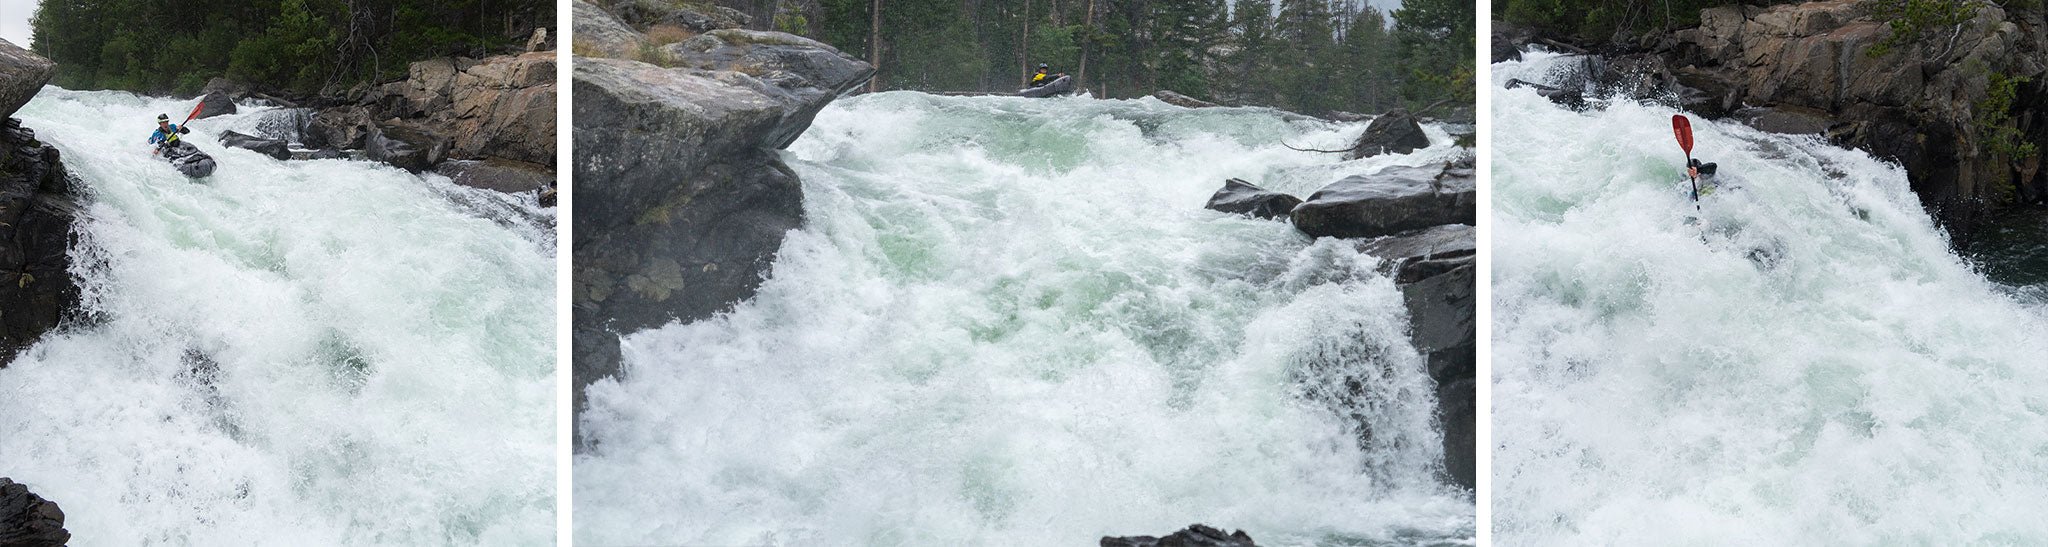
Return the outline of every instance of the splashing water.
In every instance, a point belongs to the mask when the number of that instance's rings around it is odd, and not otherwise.
[[[1435,145],[1415,153],[1348,162],[1280,147],[1344,148],[1365,126],[1304,120],[1258,109],[1182,109],[1151,100],[961,98],[892,91],[842,100],[829,107],[785,156],[803,179],[809,226],[789,235],[760,294],[727,315],[626,335],[624,380],[593,383],[584,430],[597,446],[575,462],[578,541],[607,544],[674,543],[816,545],[1092,544],[1102,535],[1164,534],[1196,522],[1246,530],[1264,545],[1367,545],[1470,541],[1473,511],[1469,497],[1439,483],[1441,450],[1430,381],[1410,343],[1400,293],[1369,258],[1337,240],[1312,241],[1286,224],[1206,211],[1203,202],[1230,176],[1301,196],[1345,175],[1443,161],[1460,153],[1440,127],[1427,128]],[[1367,410],[1373,441],[1361,450],[1358,435],[1318,393],[1339,374],[1378,378],[1352,405]]]
[[[1735,124],[1694,119],[1695,156],[1718,163],[1727,187],[1691,204],[1668,109],[1618,99],[1603,110],[1573,113],[1523,89],[1494,92],[1493,413],[1495,538],[1505,545],[1604,544],[2034,544],[2048,542],[2048,527],[2036,516],[2048,508],[2048,323],[2048,313],[1980,275],[1954,253],[1910,191],[1901,168],[1809,138],[1768,134]],[[1560,63],[1554,55],[1494,65],[1495,86],[1515,78],[1539,82]]]
[[[214,142],[223,130],[251,131],[289,113],[246,104],[240,114],[195,121],[186,139],[221,162],[214,176],[189,180],[150,154],[145,141],[158,113],[187,113],[190,101],[46,88],[18,114],[42,141],[62,149],[64,163],[86,186],[73,270],[85,294],[87,320],[44,338],[0,373],[0,469],[62,505],[76,545],[185,545],[552,544],[554,533],[554,243],[552,214],[524,199],[456,186],[441,176],[414,176],[382,164],[346,160],[282,161]]]

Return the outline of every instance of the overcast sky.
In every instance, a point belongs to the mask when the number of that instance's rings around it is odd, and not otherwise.
[[[0,0],[0,39],[4,39],[24,49],[30,47],[30,40],[32,33],[28,22],[30,17],[34,12],[39,0]]]

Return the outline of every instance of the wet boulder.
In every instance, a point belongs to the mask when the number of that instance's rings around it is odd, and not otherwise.
[[[509,193],[517,193],[537,190],[554,186],[555,172],[542,165],[495,158],[482,160],[452,160],[442,163],[435,171],[460,185]]]
[[[20,351],[54,329],[80,306],[80,291],[71,273],[72,228],[81,207],[75,182],[61,163],[58,149],[37,141],[34,132],[20,126],[17,118],[0,121],[0,311],[0,361],[2,367]]]
[[[1372,174],[1347,177],[1320,189],[1292,211],[1291,217],[1297,229],[1314,237],[1364,238],[1381,236],[1446,224],[1475,224],[1476,185],[1472,170],[1439,165],[1420,167],[1391,167]]]
[[[1268,219],[1287,217],[1296,205],[1302,203],[1301,199],[1287,194],[1265,190],[1241,179],[1231,178],[1210,199],[1204,207],[1213,210]]]
[[[56,63],[4,40],[0,40],[0,120],[10,116],[30,100],[55,73]]]
[[[371,133],[365,137],[364,153],[368,159],[383,162],[416,173],[423,172],[431,169],[447,157],[448,139],[433,132],[404,123],[380,123],[373,126]]]
[[[1437,415],[1443,434],[1444,469],[1452,483],[1469,490],[1476,488],[1475,434],[1476,406],[1476,281],[1475,256],[1466,255],[1460,257],[1423,259],[1412,270],[1437,273],[1424,278],[1402,281],[1399,286],[1410,316],[1410,339],[1416,350],[1426,356],[1431,377],[1437,387]]]
[[[282,160],[291,159],[290,145],[282,139],[272,139],[243,134],[233,131],[226,131],[219,137],[219,142],[228,147],[248,149],[270,156],[275,159]]]
[[[1098,544],[1102,547],[1257,547],[1251,536],[1240,530],[1227,534],[1221,530],[1201,524],[1194,524],[1186,528],[1164,537],[1143,536],[1103,537]]]
[[[700,320],[754,295],[786,233],[803,225],[802,184],[776,151],[794,141],[830,101],[873,74],[873,67],[827,46],[789,34],[722,31],[675,50],[687,60],[699,56],[739,63],[707,69],[662,67],[624,59],[582,58],[573,63],[575,164],[573,328],[578,334],[574,354],[575,409],[582,410],[585,385],[618,372],[618,336],[670,322]]]
[[[322,148],[324,149],[315,150],[309,153],[305,159],[346,159],[350,156],[345,152],[341,150],[332,148]]]
[[[1405,232],[1363,242],[1357,246],[1359,251],[1388,261],[1389,269],[1400,283],[1411,282],[1443,273],[1432,264],[1438,260],[1473,256],[1476,252],[1476,227],[1463,224],[1447,224]]]
[[[1154,92],[1153,97],[1170,104],[1187,108],[1204,108],[1222,106],[1216,103],[1201,100],[1170,90],[1163,89]]]
[[[1418,149],[1427,148],[1430,143],[1417,118],[1404,109],[1395,109],[1375,119],[1353,145],[1345,159],[1357,159],[1385,154],[1406,154]]]
[[[217,116],[233,114],[237,113],[237,106],[227,93],[215,91],[202,96],[199,108],[199,113],[195,119],[203,119]]]
[[[71,534],[64,528],[65,514],[56,503],[45,499],[29,490],[26,485],[16,483],[8,477],[0,477],[0,546],[15,547],[63,547],[71,538]]]

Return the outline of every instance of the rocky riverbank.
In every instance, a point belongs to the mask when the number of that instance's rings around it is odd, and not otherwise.
[[[37,140],[34,132],[10,117],[53,76],[56,64],[0,39],[0,368],[76,311],[81,294],[70,272],[72,231],[79,205],[74,181],[63,166],[58,150]]]
[[[872,76],[874,67],[827,45],[784,33],[740,30],[731,13],[660,7],[646,2],[618,2],[611,9],[580,1],[573,3],[576,26],[574,156],[576,189],[573,291],[575,407],[580,421],[585,385],[619,371],[618,335],[679,321],[703,319],[753,295],[787,231],[801,227],[804,215],[800,182],[775,151],[792,143],[831,100]],[[690,37],[666,43],[642,32],[654,25],[683,29]]]
[[[1476,177],[1470,164],[1443,164],[1420,167],[1390,167],[1369,175],[1347,177],[1326,186],[1304,199],[1262,189],[1246,181],[1232,179],[1211,198],[1208,209],[1290,221],[1299,230],[1311,236],[1351,239],[1361,252],[1383,259],[1387,272],[1401,289],[1410,315],[1410,343],[1427,358],[1429,373],[1436,386],[1438,421],[1443,433],[1444,468],[1450,482],[1469,490],[1475,488],[1476,412]],[[1412,118],[1397,110],[1374,121],[1350,152],[1355,157],[1386,152],[1403,153],[1429,144],[1424,138],[1418,146],[1411,140],[1423,134]],[[1354,408],[1338,400],[1340,408]]]
[[[1978,4],[1957,8],[1958,24],[1927,29],[1916,38],[1899,36],[1892,16],[1872,12],[1870,4],[1844,0],[1767,6],[1736,4],[1701,10],[1699,26],[1637,38],[1576,46],[1497,22],[1495,62],[1516,56],[1516,49],[1498,46],[1540,43],[1599,52],[1585,56],[1586,66],[1572,81],[1538,83],[1560,88],[1559,97],[1616,93],[1643,98],[1675,97],[1681,107],[1707,118],[1734,118],[1765,131],[1816,135],[1902,164],[1924,207],[1948,230],[1957,249],[1965,251],[2004,207],[2048,200],[2048,174],[2040,170],[2040,149],[2048,140],[2048,41],[2040,33],[2048,24],[2041,9]]]
[[[417,172],[437,172],[469,186],[514,193],[540,191],[544,204],[552,203],[556,145],[556,55],[545,29],[538,29],[524,53],[478,58],[442,57],[411,63],[407,78],[378,85],[363,84],[343,93],[290,99],[221,78],[211,81],[202,93],[202,118],[234,112],[236,100],[259,100],[304,109],[304,116],[287,131],[265,135],[222,136],[224,144],[264,151],[282,159],[300,155],[273,153],[293,142],[314,152],[303,156],[317,159],[357,156]]]

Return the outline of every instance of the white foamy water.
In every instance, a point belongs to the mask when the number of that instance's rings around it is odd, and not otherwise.
[[[1697,212],[1685,193],[1682,153],[1671,132],[1672,109],[1619,101],[1604,110],[1573,114],[1523,89],[1495,91],[1493,152],[1493,526],[1502,545],[1638,544],[1861,545],[2041,544],[2048,538],[2048,414],[2048,312],[1984,278],[1953,253],[1909,189],[1904,170],[1855,151],[1693,117],[1695,156],[1718,163],[1724,180],[1741,187],[1708,195]],[[1494,64],[1495,86],[1513,78],[1541,82],[1560,59],[1541,53],[1526,61]]]
[[[1335,240],[1313,241],[1286,224],[1212,212],[1201,207],[1228,176],[1302,196],[1345,175],[1446,160],[1458,153],[1443,130],[1430,127],[1435,146],[1411,154],[1348,162],[1280,147],[1342,148],[1365,126],[1286,120],[1270,111],[1182,109],[1151,100],[961,98],[892,91],[834,102],[785,156],[803,178],[808,224],[789,235],[759,296],[716,318],[625,336],[625,380],[593,383],[583,429],[597,446],[575,460],[577,540],[589,544],[948,545],[1088,545],[1104,535],[1163,535],[1196,522],[1246,530],[1263,545],[1469,543],[1474,513],[1469,497],[1439,483],[1441,449],[1430,380],[1408,338],[1401,295],[1370,258]],[[1308,386],[1330,386],[1341,373],[1369,378],[1361,405],[1375,432],[1369,448]]]
[[[255,128],[280,112],[245,106],[242,114],[195,121],[186,139],[220,161],[212,177],[190,180],[151,156],[145,141],[159,112],[182,118],[194,103],[113,92],[76,92],[47,87],[16,116],[63,152],[63,162],[88,188],[74,265],[91,320],[40,341],[0,373],[0,471],[62,505],[76,545],[549,545],[554,539],[555,296],[552,212],[533,208],[531,200],[460,187],[372,162],[329,160],[283,162],[215,142],[222,130]]]

